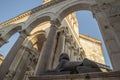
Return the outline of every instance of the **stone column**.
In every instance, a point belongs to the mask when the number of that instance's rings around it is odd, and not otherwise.
[[[57,27],[61,26],[60,25],[60,24],[56,19],[55,21],[51,21],[51,25],[49,33],[46,41],[43,46],[41,53],[42,54],[39,58],[36,70],[35,75],[37,75],[37,76],[41,74],[42,73],[47,70],[49,63],[52,57],[55,45],[56,36],[57,32]]]
[[[69,56],[70,58],[71,56],[71,52],[70,47],[71,49],[71,42],[73,41],[72,36],[73,35],[67,34],[66,37],[66,42],[65,40],[66,44],[66,48],[65,51]]]
[[[15,57],[17,53],[21,46],[21,45],[27,36],[24,32],[25,31],[21,32],[19,37],[13,46],[12,49],[11,49],[6,57],[0,67],[0,80],[4,80],[3,79],[8,72],[9,72],[9,68]]]
[[[23,42],[23,43],[21,47],[18,51],[15,57],[13,62],[12,62],[10,67],[9,70],[13,72],[16,71],[17,67],[18,67],[20,62],[21,62],[22,58],[25,54],[27,49],[31,49],[32,45],[32,43],[27,39]],[[29,44],[31,43],[31,45]]]
[[[72,46],[70,48],[70,52],[72,53],[68,53],[71,55],[69,57],[71,61],[74,61],[73,57],[74,59],[74,55],[72,54],[74,54],[74,50]]]
[[[65,40],[64,51],[66,54],[67,52],[67,42]]]
[[[61,42],[62,40],[61,49],[62,47],[61,52],[62,53],[63,53],[65,48],[65,33],[63,33],[65,32],[61,33],[61,39],[62,37]]]
[[[64,52],[65,39],[65,33],[63,29],[60,33],[58,40],[56,51],[54,55],[55,55],[54,58],[54,62],[53,60],[54,64],[53,62],[53,67],[54,69],[57,65],[59,61],[59,58],[60,54]]]
[[[115,70],[120,70],[120,59],[119,61],[120,55],[120,45],[118,44],[120,44],[118,39],[113,28],[112,27],[107,16],[104,11],[101,11],[93,13],[95,14],[95,17],[98,22],[100,28],[104,41],[106,45],[106,47],[108,51],[109,56],[113,67],[113,71],[114,70],[117,71]]]
[[[20,61],[18,66],[17,67],[16,72],[13,79],[11,80],[17,80],[21,79],[22,80],[25,74],[28,63],[29,64],[30,50],[28,49],[29,50],[25,49],[24,54],[21,58],[21,61]]]

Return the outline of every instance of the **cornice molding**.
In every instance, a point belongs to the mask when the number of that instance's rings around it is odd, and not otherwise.
[[[89,36],[83,34],[79,34],[79,38],[82,38],[96,43],[101,44],[102,44],[100,40],[93,38]]]
[[[32,9],[25,12],[11,19],[7,20],[7,21],[0,24],[0,27],[5,26],[6,26],[11,23],[21,19],[27,16],[37,12],[40,10],[44,9],[55,4],[66,0],[54,0],[52,1],[51,1],[47,3]]]

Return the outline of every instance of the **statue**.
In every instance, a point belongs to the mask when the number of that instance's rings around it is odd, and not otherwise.
[[[65,53],[61,54],[59,59],[59,63],[55,70],[58,72],[69,71],[71,75],[72,74],[80,73],[93,72],[101,72],[101,71],[97,64],[94,62],[85,58],[82,62],[78,62],[74,61],[76,62],[72,62],[69,60],[69,56]]]
[[[45,73],[48,74],[52,74],[50,75],[54,74],[52,75],[56,74],[54,75],[59,74],[77,74],[81,73],[94,72],[102,72],[96,63],[90,60],[85,58],[82,62],[73,61],[75,62],[73,62],[69,60],[69,56],[65,53],[62,53],[60,56],[59,60],[59,64],[57,66],[54,70],[49,70]]]

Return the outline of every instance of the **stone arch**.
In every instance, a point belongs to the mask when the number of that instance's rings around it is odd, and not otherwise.
[[[73,12],[81,10],[88,10],[92,11],[92,6],[96,4],[96,1],[94,0],[88,0],[90,1],[86,0],[77,1],[79,0],[66,4],[63,8],[62,6],[61,11],[60,9],[57,13],[61,21],[68,15]]]
[[[38,25],[44,22],[49,21],[55,18],[55,14],[51,12],[48,12],[44,13],[40,15],[35,18],[34,17],[34,21],[33,19],[32,21],[28,26],[26,29],[27,32],[29,33]]]
[[[94,17],[95,17],[98,23],[100,30],[106,46],[108,53],[110,57],[111,62],[114,70],[120,70],[120,62],[116,63],[116,60],[119,60],[119,56],[114,54],[117,53],[117,55],[120,51],[119,51],[120,49],[119,44],[120,46],[119,41],[119,40],[120,39],[116,38],[116,33],[113,28],[111,24],[110,23],[109,18],[106,16],[109,15],[105,12],[106,11],[101,8],[103,7],[99,5],[97,1],[96,3],[96,0],[79,0],[81,1],[75,0],[77,1],[74,1],[65,5],[63,6],[65,7],[60,8],[62,9],[57,12],[58,16],[59,18],[60,16],[60,21],[62,21],[66,16],[75,11],[82,10],[89,10],[94,13]],[[115,47],[112,46],[114,45]]]
[[[7,41],[13,34],[17,33],[17,32],[22,31],[22,28],[24,26],[24,22],[22,22],[17,24],[11,24],[11,25],[9,25],[6,28],[3,28],[3,30],[4,32],[1,33],[1,37]],[[5,30],[5,31],[4,30]]]
[[[16,26],[16,27],[10,30],[5,36],[6,40],[8,40],[11,36],[17,32],[20,32],[18,31],[22,30],[22,26]]]
[[[46,38],[46,32],[43,30],[39,31],[38,31],[32,34],[32,36],[30,36],[29,40],[30,40],[32,44],[32,48],[33,47],[36,45],[38,49],[39,53],[41,51],[42,47],[43,44]],[[40,45],[41,45],[41,46],[40,47]]]
[[[0,46],[2,46],[9,41],[7,40],[16,33],[22,30],[22,26],[23,26],[23,24],[13,24],[13,25],[10,25],[10,27],[7,27],[11,29],[8,29],[8,31],[2,32],[0,35],[2,36],[0,37]],[[4,29],[3,30],[4,31]],[[7,29],[6,30],[7,30]]]

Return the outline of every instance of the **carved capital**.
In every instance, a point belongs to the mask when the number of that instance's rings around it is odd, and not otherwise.
[[[57,32],[61,32],[61,33],[65,34],[65,29],[67,28],[63,27],[59,27],[57,31]]]
[[[30,35],[26,30],[20,30],[19,32],[21,37],[26,38],[27,36],[31,36]]]
[[[53,19],[55,20],[51,20],[51,27],[57,27],[58,28],[61,24],[59,20],[57,19]]]
[[[68,36],[69,36],[69,31],[67,27],[59,27],[57,31],[57,32],[61,32],[63,35]]]

